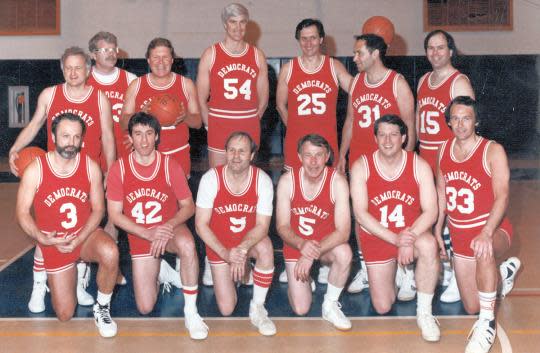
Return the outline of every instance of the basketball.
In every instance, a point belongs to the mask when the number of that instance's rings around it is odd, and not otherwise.
[[[19,176],[22,177],[24,171],[29,164],[36,158],[46,153],[46,151],[38,147],[32,146],[22,149],[18,154],[19,158],[15,160],[15,164],[18,169]]]
[[[154,96],[151,100],[148,107],[148,112],[153,115],[157,118],[161,125],[165,127],[174,125],[176,119],[184,113],[184,108],[182,102],[176,97],[169,94],[163,94],[165,95]]]
[[[386,44],[389,45],[393,41],[394,35],[394,26],[392,22],[387,18],[383,16],[373,16],[364,22],[362,29],[362,33],[365,34],[371,33],[379,36],[383,38]]]

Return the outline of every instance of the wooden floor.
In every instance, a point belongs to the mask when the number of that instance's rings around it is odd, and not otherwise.
[[[260,337],[246,318],[222,319],[206,319],[211,334],[207,340],[200,342],[191,341],[184,328],[183,320],[179,318],[163,318],[117,319],[119,330],[118,336],[112,339],[100,338],[92,319],[75,319],[67,323],[61,323],[54,319],[0,318],[0,352],[181,352],[292,352],[296,353],[313,352],[381,352],[385,353],[404,352],[463,352],[468,332],[476,317],[470,316],[444,316],[439,318],[443,335],[439,343],[427,343],[421,339],[414,317],[372,317],[352,318],[353,328],[350,332],[338,332],[319,318],[274,318],[278,331],[275,337]],[[540,256],[536,255],[540,248],[540,183],[536,178],[514,178],[511,183],[511,199],[508,214],[514,226],[515,238],[510,254],[521,258],[523,266],[511,295],[499,303],[498,318],[498,339],[490,352],[497,353],[540,353]],[[31,243],[16,225],[13,208],[18,183],[0,183],[0,208],[4,211],[0,216],[1,223],[0,271],[31,247]],[[538,161],[512,161],[512,168],[538,170]]]

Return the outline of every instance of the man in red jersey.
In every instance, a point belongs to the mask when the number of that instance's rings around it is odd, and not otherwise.
[[[297,154],[302,163],[301,167],[290,169],[279,181],[277,193],[277,217],[276,224],[277,230],[284,243],[283,254],[287,271],[289,300],[293,311],[299,315],[304,315],[310,310],[312,299],[310,270],[317,259],[330,267],[327,289],[322,306],[322,317],[339,330],[349,330],[352,326],[350,321],[343,313],[338,301],[350,273],[352,254],[348,241],[350,230],[349,192],[346,178],[331,167],[333,155],[330,145],[321,135],[309,134],[300,139],[297,144]]]
[[[43,90],[39,96],[36,109],[30,123],[21,132],[10,150],[9,157],[10,168],[13,174],[18,175],[18,171],[14,161],[18,158],[18,152],[33,140],[43,125],[47,123],[48,137],[48,150],[54,150],[54,145],[51,133],[51,125],[55,118],[61,114],[69,112],[81,117],[85,123],[87,130],[82,146],[82,151],[86,153],[95,161],[99,163],[103,154],[108,168],[113,163],[115,156],[114,135],[113,135],[110,103],[105,95],[97,89],[85,83],[89,74],[91,65],[91,59],[81,48],[71,47],[66,49],[60,61],[65,83],[49,87]],[[46,292],[46,277],[43,266],[43,258],[38,247],[34,255],[34,287],[28,306],[30,311],[36,313],[45,310],[44,299]],[[78,267],[79,276],[77,290],[78,302],[82,305],[93,305],[94,299],[85,290],[89,276],[88,267],[81,263]]]
[[[118,270],[118,250],[112,238],[98,227],[104,213],[102,176],[98,164],[84,153],[79,153],[86,130],[85,122],[78,116],[70,113],[57,115],[51,125],[51,137],[55,149],[31,163],[26,169],[18,190],[16,210],[17,219],[23,230],[31,237],[36,240],[43,253],[44,265],[48,276],[53,308],[60,322],[72,319],[77,302],[75,291],[76,282],[75,264],[80,258],[88,262],[97,262],[99,266],[97,277],[98,290],[97,301],[93,308],[94,315],[100,335],[104,337],[114,337],[117,332],[117,326],[110,316],[110,302]],[[35,218],[31,215],[33,207]]]
[[[303,54],[283,65],[279,75],[276,96],[276,106],[282,120],[287,129],[284,148],[285,164],[286,168],[300,167],[301,163],[297,156],[297,141],[307,134],[314,133],[321,135],[327,140],[334,151],[338,148],[337,134],[336,107],[338,92],[340,87],[347,92],[352,78],[342,63],[326,55],[322,55],[321,48],[325,35],[323,24],[318,19],[304,19],[296,26],[295,37],[299,44]]]
[[[433,71],[426,73],[419,81],[417,92],[417,103],[416,122],[418,138],[420,142],[419,153],[430,165],[434,173],[436,173],[438,152],[440,145],[453,136],[451,130],[447,125],[444,118],[446,107],[452,99],[458,96],[469,96],[474,99],[474,93],[468,78],[457,70],[452,64],[452,58],[457,57],[457,49],[453,37],[448,33],[442,30],[434,30],[427,35],[424,42],[424,48],[426,52],[426,56],[432,67]],[[452,255],[450,237],[446,227],[443,236],[445,247],[441,247],[440,253],[443,260],[444,277],[448,286],[439,298],[444,302],[455,302],[461,300],[455,276],[448,260]]]
[[[164,38],[154,38],[147,47],[146,58],[151,72],[133,81],[129,86],[125,94],[124,102],[121,119],[121,126],[126,130],[130,118],[134,113],[145,110],[153,96],[168,94],[177,97],[184,107],[184,114],[178,117],[174,126],[162,127],[160,139],[159,151],[166,155],[169,155],[178,162],[186,176],[189,176],[191,167],[189,139],[189,128],[197,129],[201,127],[201,118],[195,86],[190,79],[171,71],[173,62],[176,56],[174,49],[170,41]]]
[[[236,283],[244,282],[250,269],[250,258],[255,258],[255,266],[253,270],[253,296],[249,306],[249,315],[251,322],[263,336],[273,336],[276,332],[276,327],[270,319],[264,305],[274,272],[273,248],[268,233],[272,212],[273,187],[270,177],[258,168],[251,166],[257,146],[250,135],[245,132],[233,132],[227,140],[225,146],[227,163],[209,170],[201,179],[197,197],[197,208],[195,220],[197,232],[206,245],[206,253],[210,262],[217,304],[222,315],[230,316],[237,304]]]
[[[408,126],[408,139],[407,150],[413,150],[415,145],[414,128],[414,99],[411,91],[404,77],[395,71],[387,68],[384,64],[387,45],[381,37],[373,34],[365,34],[355,37],[354,58],[359,73],[355,77],[351,85],[346,119],[342,131],[342,139],[339,156],[338,170],[345,173],[346,165],[346,156],[349,152],[349,169],[361,155],[371,153],[377,149],[377,145],[373,142],[372,135],[373,126],[376,120],[387,114],[394,114],[400,116]],[[360,269],[347,290],[352,293],[360,292],[368,286],[367,274],[362,254],[360,249]],[[398,295],[400,300],[413,300],[415,294],[412,286],[414,282],[412,270],[407,270],[401,285]],[[357,226],[354,233],[358,233]]]
[[[442,248],[442,229],[446,215],[454,251],[454,266],[459,290],[464,308],[470,315],[480,311],[478,319],[472,329],[466,353],[488,352],[495,339],[496,333],[495,310],[497,286],[498,281],[497,262],[510,247],[512,236],[512,227],[505,215],[508,206],[510,173],[507,157],[503,147],[495,142],[483,138],[476,133],[478,122],[476,101],[468,96],[458,96],[449,103],[445,113],[446,121],[452,130],[454,137],[441,145],[439,152],[439,165],[437,179],[437,188],[439,199],[439,216],[435,234]],[[515,275],[520,265],[519,258],[509,258],[500,268],[502,279],[502,291],[506,295],[513,284]]]
[[[120,123],[120,118],[124,99],[124,95],[129,85],[137,76],[120,68],[116,67],[117,57],[119,51],[117,38],[113,33],[101,31],[95,34],[89,41],[88,48],[91,56],[95,63],[87,80],[87,84],[95,87],[103,92],[109,100],[112,111],[113,129],[116,145],[117,158],[127,156],[131,151],[126,144],[128,138],[126,131],[121,128]],[[104,167],[102,158],[102,169]]]
[[[378,148],[375,152],[361,156],[359,160],[353,164],[351,171],[351,193],[355,217],[361,228],[359,236],[367,266],[371,301],[378,314],[385,314],[390,311],[396,299],[395,278],[397,264],[404,266],[416,261],[415,273],[417,288],[417,323],[425,340],[430,341],[437,341],[441,338],[438,323],[432,314],[432,301],[438,277],[439,259],[435,237],[430,233],[437,216],[437,195],[431,170],[428,164],[413,152],[403,150],[407,137],[407,126],[397,115],[385,115],[376,121],[374,125],[375,138]]]
[[[137,309],[144,315],[152,311],[156,302],[159,288],[157,284],[160,267],[160,258],[165,251],[173,253],[182,259],[181,274],[175,274],[182,277],[183,287],[185,324],[192,339],[206,339],[209,330],[199,315],[196,306],[198,287],[198,260],[194,240],[185,223],[194,213],[194,203],[182,169],[173,158],[155,150],[160,140],[160,125],[156,118],[144,112],[139,112],[132,116],[128,125],[129,137],[134,149],[132,153],[118,160],[113,166],[109,174],[107,195],[109,217],[113,223],[128,233],[133,272],[133,284]]]
[[[236,3],[231,3],[222,10],[221,17],[225,31],[225,39],[221,42],[215,44],[205,50],[200,59],[197,77],[197,87],[202,119],[208,130],[208,155],[210,167],[226,164],[226,153],[224,149],[225,142],[232,132],[239,131],[244,131],[250,134],[257,145],[260,141],[260,121],[267,107],[269,94],[268,71],[265,55],[261,50],[245,42],[246,29],[249,19],[249,12],[243,5]]]

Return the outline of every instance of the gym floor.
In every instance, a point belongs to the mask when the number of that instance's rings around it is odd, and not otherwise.
[[[440,343],[429,343],[422,340],[415,319],[415,302],[397,302],[388,316],[377,316],[371,307],[369,295],[366,291],[354,295],[346,293],[342,296],[343,312],[352,319],[353,329],[347,332],[339,332],[320,318],[322,298],[326,289],[325,285],[317,284],[312,309],[306,317],[295,317],[287,303],[287,284],[280,284],[276,279],[283,266],[280,252],[276,250],[276,276],[267,301],[267,308],[278,329],[277,335],[271,338],[260,336],[249,321],[247,311],[252,288],[243,286],[239,288],[239,304],[232,318],[223,318],[218,312],[212,288],[200,286],[198,309],[210,328],[210,334],[207,340],[200,342],[192,341],[185,330],[183,320],[183,300],[181,291],[175,288],[160,295],[155,310],[148,316],[139,315],[135,307],[130,278],[130,262],[125,243],[121,242],[122,255],[121,266],[128,279],[128,285],[117,288],[112,303],[112,314],[119,326],[118,335],[112,339],[102,339],[94,326],[91,307],[77,307],[76,318],[65,324],[55,318],[47,294],[45,313],[31,314],[26,307],[32,285],[33,244],[20,229],[15,221],[14,208],[18,184],[17,179],[9,175],[6,160],[0,160],[0,207],[5,210],[0,216],[4,229],[0,237],[3,245],[0,249],[0,282],[3,294],[0,303],[0,332],[2,352],[169,352],[176,352],[186,349],[190,352],[312,352],[460,352],[464,350],[468,332],[477,317],[464,314],[461,303],[446,304],[435,301],[433,309],[441,324],[442,335]],[[540,259],[535,253],[540,247],[538,235],[540,220],[536,213],[540,206],[539,161],[511,156],[511,197],[508,214],[514,226],[515,236],[509,256],[518,256],[523,264],[512,293],[498,304],[498,337],[491,351],[495,353],[524,352],[538,352],[540,344],[540,292],[538,271]],[[94,278],[88,292],[95,295],[96,289]],[[199,173],[195,173],[191,185],[196,185]],[[358,266],[355,262],[352,274]]]

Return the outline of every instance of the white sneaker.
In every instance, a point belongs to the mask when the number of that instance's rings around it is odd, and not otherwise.
[[[176,272],[168,263],[168,262],[162,259],[160,265],[160,271],[158,276],[158,280],[159,284],[164,284],[163,290],[169,292],[170,288],[171,285],[178,288],[178,289],[182,289],[182,285],[180,276],[179,272]]]
[[[324,300],[322,306],[322,318],[327,321],[333,324],[334,327],[340,330],[347,330],[351,329],[352,325],[350,321],[344,314],[341,309],[341,304],[336,301]]]
[[[197,312],[191,313],[185,312],[185,326],[189,333],[191,339],[198,340],[202,340],[207,338],[209,330],[208,327],[200,316]]]
[[[327,284],[328,282],[328,276],[330,271],[330,267],[326,265],[321,265],[319,269],[319,271],[317,279],[318,283],[323,284]]]
[[[469,334],[469,342],[466,347],[465,353],[487,353],[490,349],[494,342],[496,335],[496,324],[495,320],[478,319],[473,326]]]
[[[501,276],[501,297],[503,298],[510,293],[514,285],[514,281],[515,277],[521,266],[521,261],[516,257],[510,257],[505,261],[501,264],[499,268]]]
[[[401,284],[398,291],[397,299],[401,301],[410,301],[414,299],[416,295],[416,290],[414,276],[414,271],[406,266],[402,268],[399,266],[397,271],[403,271],[402,275]]]
[[[288,279],[286,270],[285,269],[280,273],[279,278],[279,282],[282,283],[288,283]]]
[[[90,266],[83,262],[79,262],[81,263],[77,263],[77,287],[76,289],[78,304],[82,306],[89,306],[94,304],[94,298],[86,290],[89,283],[91,270]]]
[[[101,305],[97,302],[93,307],[93,312],[95,320],[95,323],[101,336],[105,338],[115,337],[117,333],[117,325],[112,319],[110,315],[110,304],[105,305]]]
[[[360,269],[355,276],[347,289],[347,292],[352,293],[359,293],[363,291],[365,289],[369,288],[369,285],[367,271],[364,269]]]
[[[205,257],[205,265],[203,274],[202,279],[203,285],[208,286],[213,286],[213,281],[211,269],[208,257]]]
[[[422,337],[425,340],[429,342],[436,342],[440,340],[440,325],[438,321],[432,314],[428,313],[417,313],[417,324],[421,331]]]
[[[45,298],[46,292],[50,292],[46,284],[46,279],[43,281],[34,281],[32,290],[31,297],[28,303],[28,308],[30,312],[35,313],[40,313],[45,311]]]
[[[251,323],[256,327],[257,327],[258,331],[261,335],[267,336],[271,336],[275,335],[277,331],[275,326],[273,322],[269,319],[267,310],[265,309],[264,305],[260,304],[256,304],[251,300],[249,310],[249,315]]]
[[[448,286],[443,292],[440,297],[440,301],[444,303],[453,303],[458,301],[461,299],[459,289],[457,284],[457,280],[455,274],[454,275],[450,280]]]

